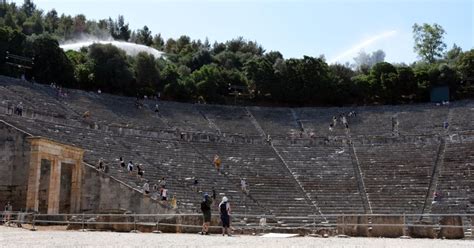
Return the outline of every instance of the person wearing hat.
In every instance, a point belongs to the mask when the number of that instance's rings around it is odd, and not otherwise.
[[[209,228],[211,220],[211,214],[212,198],[206,193],[205,192],[203,201],[201,203],[201,210],[203,214],[203,223],[201,235],[209,235]]]
[[[219,205],[219,209],[222,225],[223,226],[222,233],[223,237],[227,232],[228,236],[231,236],[230,232],[229,234],[230,222],[230,211],[231,213],[230,203],[228,202],[228,198],[224,196],[222,199],[221,203]]]

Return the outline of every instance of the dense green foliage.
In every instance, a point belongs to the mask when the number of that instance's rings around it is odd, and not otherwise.
[[[214,42],[194,40],[184,35],[176,39],[170,38],[165,41],[160,34],[154,35],[147,26],[135,31],[130,29],[122,15],[115,19],[89,20],[83,15],[59,15],[54,9],[47,12],[38,9],[32,1],[26,0],[22,6],[17,6],[13,3],[0,5],[0,74],[19,77],[23,73],[41,83],[54,83],[70,87],[129,95],[154,95],[161,91],[161,97],[183,101],[201,101],[217,103],[233,103],[236,99],[250,103],[282,105],[331,105],[400,103],[428,101],[430,88],[437,85],[446,85],[450,87],[453,99],[474,97],[474,50],[464,52],[455,45],[446,53],[443,38],[444,31],[440,25],[413,25],[415,48],[422,60],[411,65],[397,65],[384,62],[385,53],[381,50],[368,54],[362,51],[356,58],[353,66],[337,64],[329,65],[322,56],[285,59],[277,50],[268,52],[256,42],[246,40],[241,37],[225,42]],[[59,42],[84,38],[89,36],[127,41],[154,47],[166,53],[165,58],[156,58],[143,52],[134,57],[127,56],[122,50],[111,45],[95,44],[80,51],[63,51],[59,46]],[[27,70],[8,65],[9,59],[3,56],[7,53],[34,58],[33,69]]]

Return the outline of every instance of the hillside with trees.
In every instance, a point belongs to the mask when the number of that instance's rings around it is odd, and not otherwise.
[[[368,54],[362,51],[354,60],[354,65],[328,64],[323,56],[286,59],[279,51],[266,51],[262,45],[240,37],[224,42],[196,41],[185,35],[175,39],[171,38],[164,40],[160,33],[155,34],[146,26],[138,30],[131,30],[124,16],[119,16],[115,19],[88,20],[83,14],[74,16],[58,13],[54,9],[46,12],[40,9],[30,0],[25,0],[21,6],[3,1],[0,6],[0,74],[16,77],[24,75],[29,79],[46,84],[54,83],[66,87],[94,90],[129,96],[160,95],[165,99],[181,101],[233,104],[236,99],[247,104],[283,105],[294,106],[373,104],[396,104],[429,101],[429,93],[432,86],[446,85],[450,88],[452,100],[474,97],[474,49],[464,51],[454,43],[449,50],[443,40],[444,30],[439,24],[413,24],[414,49],[421,58],[411,65],[384,63],[385,53],[381,50]],[[85,37],[110,38],[149,46],[164,52],[165,56],[158,59],[144,52],[132,57],[113,45],[95,44],[77,51],[63,51],[58,45],[64,41],[79,40]],[[17,56],[33,59],[30,65],[20,66],[25,61],[16,61]]]

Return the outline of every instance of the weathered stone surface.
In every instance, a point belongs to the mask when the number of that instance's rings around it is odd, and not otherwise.
[[[171,208],[169,205],[161,203],[160,201],[154,200],[138,191],[126,185],[125,185],[90,166],[84,165],[82,168],[83,180],[81,194],[81,211],[97,212],[106,209],[125,209],[131,212],[143,214],[167,214],[176,213],[176,210]]]
[[[459,216],[444,216],[446,217],[442,217],[440,221],[440,225],[458,226],[460,227],[441,227],[440,231],[437,238],[456,239],[464,238],[464,232],[462,226],[462,218]]]
[[[404,227],[404,217],[402,216],[373,216],[372,219],[372,223],[375,224],[394,224],[399,226],[380,226],[374,225],[370,233],[370,236],[375,237],[389,237],[394,238],[399,237],[404,235],[403,231]]]
[[[26,139],[28,135],[4,123],[0,122],[0,206],[2,209],[9,200],[12,205],[14,211],[25,210],[28,176],[27,178],[28,171],[30,147]]]
[[[47,139],[40,137],[28,137],[27,139],[30,144],[30,160],[28,178],[28,186],[26,206],[28,210],[45,212],[40,207],[40,190],[42,178],[42,161],[46,160],[50,161],[48,193],[47,202],[47,214],[55,214],[59,213],[61,198],[61,169],[64,162],[72,165],[70,194],[66,197],[70,199],[69,209],[65,209],[65,213],[76,212],[80,211],[80,185],[82,174],[81,163],[82,165],[84,150],[80,148],[63,144]]]
[[[341,216],[337,218],[337,225],[338,223],[337,232],[340,234],[344,234],[349,236],[360,237],[367,237],[368,235],[368,218],[365,216]],[[355,225],[357,224],[363,224],[361,225]]]
[[[413,226],[409,226],[408,228],[409,236],[413,237],[414,238],[432,238],[430,239],[436,238],[436,236],[435,231],[433,227],[425,227]],[[433,222],[421,221],[420,222],[416,222],[413,224],[420,225],[433,225]]]

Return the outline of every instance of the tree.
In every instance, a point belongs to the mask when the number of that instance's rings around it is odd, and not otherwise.
[[[443,35],[445,34],[445,30],[441,26],[436,23],[432,25],[425,23],[421,26],[415,23],[413,26],[413,35],[415,42],[414,50],[421,58],[429,63],[435,63],[436,59],[442,56],[445,49],[446,49],[446,45],[443,41]]]
[[[57,11],[54,9],[53,9],[47,13],[45,17],[45,31],[50,32],[48,33],[53,33],[58,29],[59,25],[59,19]]]
[[[124,93],[127,95],[135,95],[136,91],[131,86],[134,79],[126,55],[124,51],[110,44],[94,44],[89,47],[88,55],[93,62],[94,86],[103,90],[103,91],[115,93]]]
[[[73,30],[76,36],[81,34],[85,32],[86,30],[86,18],[83,14],[79,14],[74,17]]]
[[[190,61],[189,66],[193,71],[198,69],[204,65],[209,64],[212,62],[212,58],[211,54],[208,50],[204,49],[202,49],[197,52],[193,54]]]
[[[27,17],[31,17],[35,11],[36,9],[36,5],[32,2],[34,1],[28,0],[24,0],[24,2],[21,8],[21,10],[25,13]]]
[[[139,90],[143,91],[144,94],[152,94],[158,88],[159,78],[159,73],[156,67],[155,60],[154,56],[144,52],[139,52],[136,57],[135,60],[134,68],[136,80],[136,85]]]
[[[164,44],[165,44],[163,39],[160,33],[156,35],[155,35],[153,39],[153,47],[159,50],[163,50]]]
[[[64,52],[59,46],[59,43],[48,35],[41,35],[31,41],[31,52],[34,56],[35,63],[32,72],[34,77],[39,81],[45,83],[54,82],[65,86],[74,87],[75,85],[73,65]]]
[[[466,97],[474,97],[474,49],[465,52],[461,55],[459,60],[457,63],[457,67],[461,75],[462,82],[462,86],[460,88],[460,95]]]
[[[262,58],[254,58],[254,59],[247,61],[244,67],[244,71],[246,76],[249,81],[250,87],[254,92],[257,97],[270,97],[271,95],[276,89],[274,89],[276,78],[271,62],[266,59]]]
[[[74,21],[72,17],[71,16],[67,16],[63,14],[62,14],[59,20],[58,31],[58,35],[59,35],[65,40],[72,38],[73,28]]]
[[[462,48],[458,46],[455,44],[453,44],[453,47],[444,54],[444,58],[448,64],[456,64],[457,60],[458,61],[462,54]]]
[[[329,66],[331,77],[331,91],[333,96],[331,104],[339,105],[353,103],[357,101],[355,94],[354,84],[351,79],[355,76],[355,72],[348,66],[340,64],[333,64]]]
[[[107,27],[109,30],[111,36],[115,39],[120,40],[127,41],[130,39],[131,35],[131,31],[129,28],[129,23],[125,24],[124,16],[120,15],[119,15],[117,20],[112,20],[109,16]]]
[[[221,93],[226,92],[228,85],[223,81],[222,77],[222,73],[219,67],[213,64],[207,65],[202,66],[199,70],[195,71],[191,74],[191,77],[196,84],[197,89],[197,93],[207,102],[222,102],[223,98]]]
[[[145,25],[143,28],[143,29],[138,30],[137,33],[136,41],[138,44],[142,44],[147,46],[151,46],[153,43],[153,37],[149,28]]]

